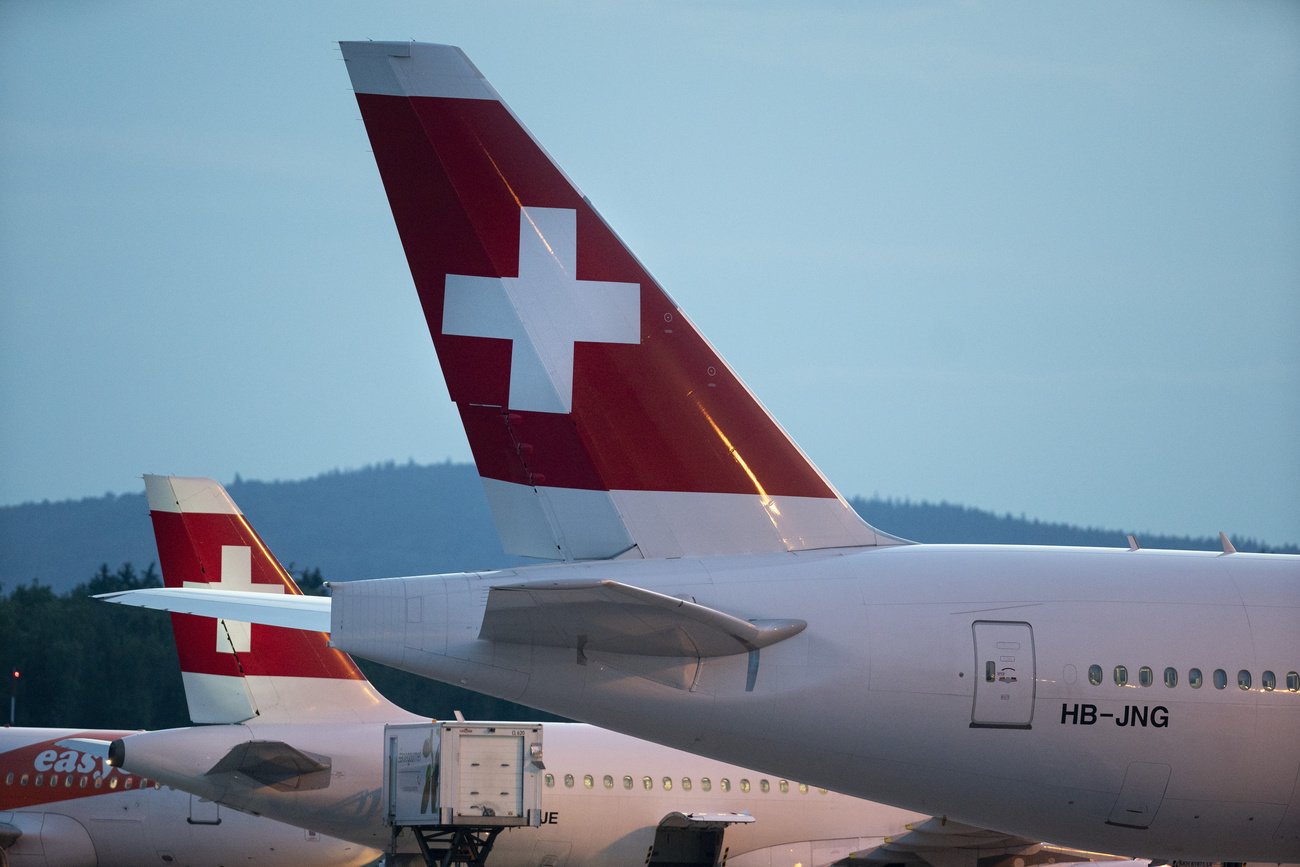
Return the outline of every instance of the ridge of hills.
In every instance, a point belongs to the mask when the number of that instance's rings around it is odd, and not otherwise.
[[[226,488],[270,548],[293,573],[317,568],[326,580],[334,581],[502,568],[536,562],[504,553],[474,465],[450,462],[426,465],[389,462],[353,470],[334,470],[304,480],[267,482],[237,479]],[[0,507],[0,594],[35,581],[61,594],[90,579],[101,565],[130,563],[142,570],[158,559],[143,491],[136,493]],[[1044,522],[947,503],[856,497],[849,501],[865,520],[887,532],[918,542],[1056,545],[1124,547],[1126,531]],[[1142,547],[1220,550],[1218,538],[1136,534]],[[1232,537],[1237,550],[1300,553],[1297,545],[1268,546],[1256,539]]]

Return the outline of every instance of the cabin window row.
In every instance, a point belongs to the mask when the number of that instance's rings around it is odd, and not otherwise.
[[[27,773],[17,775],[13,772],[8,772],[5,778],[5,786],[12,786],[16,783],[20,786],[32,785],[36,787],[57,787],[61,785],[65,788],[89,788],[102,789],[106,783],[106,778],[99,775],[94,776],[70,774],[61,776],[57,772],[47,775],[40,773],[34,775]],[[107,777],[107,789],[112,790],[117,789],[120,783],[123,789],[132,789],[138,781],[140,789],[148,787],[151,783],[148,779],[143,779],[130,776],[115,776]],[[152,784],[155,789],[161,786],[155,780]]]
[[[1137,671],[1136,686],[1151,687],[1155,681],[1155,671],[1150,666],[1142,666]],[[1278,689],[1278,678],[1272,670],[1265,670],[1260,677],[1260,689],[1268,693]],[[1118,664],[1112,671],[1112,681],[1119,686],[1131,686],[1128,668]],[[1187,673],[1187,685],[1194,689],[1199,689],[1205,684],[1202,669],[1190,668]],[[1236,673],[1236,685],[1240,690],[1249,691],[1253,686],[1252,672],[1242,669]],[[1285,690],[1291,692],[1300,691],[1300,673],[1292,671],[1286,673],[1284,683]],[[1163,682],[1166,687],[1173,688],[1179,685],[1179,671],[1172,667],[1166,667],[1163,672]],[[1223,669],[1215,669],[1211,676],[1214,688],[1224,690],[1229,682],[1228,673]],[[1089,667],[1088,678],[1091,684],[1100,685],[1105,677],[1101,665],[1094,664]]]
[[[750,793],[754,787],[748,778],[742,778],[738,781],[737,790],[743,793]],[[713,789],[713,780],[708,777],[701,777],[698,782],[700,790],[707,792]],[[641,778],[641,785],[644,790],[653,790],[656,786],[654,778],[648,775]],[[775,786],[782,795],[790,792],[792,784],[788,780],[779,780]],[[636,782],[633,776],[625,775],[622,779],[622,788],[630,791],[635,788]],[[696,784],[691,777],[684,777],[679,781],[683,791],[692,791]],[[670,791],[674,788],[675,781],[673,777],[663,776],[660,783],[663,790]],[[766,793],[772,791],[772,783],[767,779],[760,779],[757,787],[759,792]],[[582,786],[587,789],[595,789],[595,779],[592,774],[582,776]],[[719,789],[724,792],[732,791],[732,780],[724,777],[718,781]],[[565,788],[575,788],[576,782],[574,774],[565,774],[562,779]],[[616,779],[610,775],[604,775],[602,782],[604,789],[614,789]],[[543,779],[547,788],[556,786],[556,776],[548,772]],[[807,794],[810,788],[806,783],[793,784],[799,793]],[[822,788],[816,788],[820,794],[827,794],[829,790]]]

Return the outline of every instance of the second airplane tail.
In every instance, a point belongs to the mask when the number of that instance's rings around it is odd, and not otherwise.
[[[348,655],[329,646],[327,634],[174,613],[172,620],[191,719],[196,723],[272,722],[387,721],[411,716],[380,696]],[[299,596],[302,592],[278,562],[221,485],[212,479],[145,475],[144,480],[165,585],[170,588],[189,587]]]
[[[513,554],[560,560],[736,554],[898,543],[861,520],[760,404],[514,115],[459,48],[419,43],[343,42],[342,50],[450,394],[459,409],[504,547]]]

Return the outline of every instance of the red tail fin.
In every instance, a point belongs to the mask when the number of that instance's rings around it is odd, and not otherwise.
[[[342,43],[344,56],[451,396],[457,403],[502,539],[508,551],[552,560],[756,552],[895,543],[860,520],[708,344],[457,48],[423,43]]]
[[[348,655],[328,646],[327,634],[180,614],[171,614],[191,716],[194,722],[237,722],[257,716],[263,721],[319,716],[323,711],[349,719],[378,706],[390,707],[376,693]],[[165,585],[301,595],[301,591],[271,553],[220,484],[210,479],[145,475],[145,484]]]

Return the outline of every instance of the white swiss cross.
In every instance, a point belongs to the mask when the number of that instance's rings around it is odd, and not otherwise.
[[[640,284],[576,280],[576,210],[526,207],[521,209],[518,277],[493,278],[448,274],[446,278],[442,330],[445,334],[512,339],[509,402],[510,408],[567,414],[572,408],[574,348],[575,342],[640,343]]]
[[[183,587],[284,594],[283,586],[253,583],[251,577],[251,549],[247,546],[223,546],[221,548],[221,566],[218,580],[211,582],[183,582]],[[225,620],[220,620],[217,628],[216,651],[226,653],[250,652],[251,647],[251,627],[249,623]]]

